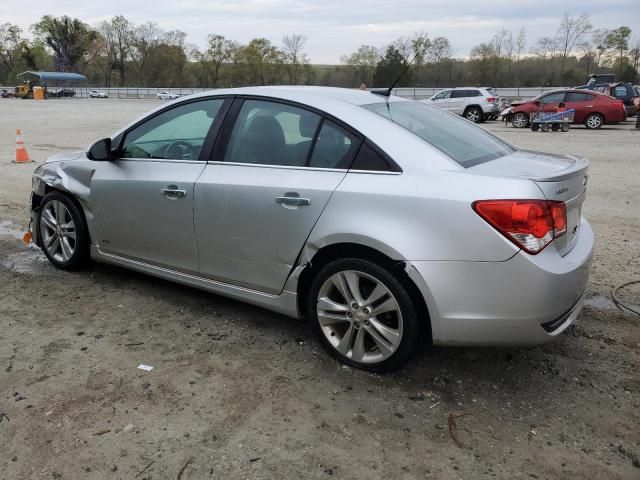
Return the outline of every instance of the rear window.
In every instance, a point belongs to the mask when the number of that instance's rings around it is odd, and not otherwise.
[[[463,167],[468,168],[513,153],[515,149],[495,136],[462,117],[454,115],[440,109],[417,102],[388,102],[363,105],[365,109],[384,117],[409,131],[436,148],[446,154]]]

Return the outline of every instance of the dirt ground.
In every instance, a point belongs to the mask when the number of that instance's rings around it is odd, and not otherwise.
[[[13,165],[15,128],[21,128],[30,154],[38,163],[53,153],[84,146],[108,134],[158,104],[150,100],[73,100],[41,102],[0,99],[0,479],[294,479],[298,478],[389,479],[640,479],[640,317],[620,312],[609,300],[611,286],[640,277],[640,133],[631,131],[632,122],[591,132],[579,126],[566,134],[516,130],[494,121],[484,126],[523,148],[582,155],[592,160],[585,214],[595,229],[598,243],[588,293],[590,298],[576,325],[554,342],[541,347],[498,349],[425,348],[402,371],[381,377],[341,366],[324,354],[303,323],[227,299],[113,267],[96,264],[85,272],[70,274],[54,270],[37,250],[18,241],[27,226],[30,175],[37,164]],[[640,304],[640,287],[623,293],[630,302]],[[141,363],[155,367],[150,373],[135,368]]]

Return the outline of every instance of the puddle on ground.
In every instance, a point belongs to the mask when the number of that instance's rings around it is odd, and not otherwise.
[[[0,259],[0,265],[1,265],[17,273],[36,275],[54,276],[64,274],[51,265],[46,257],[38,247],[34,244],[30,243],[25,250],[9,254]],[[0,221],[0,236],[13,238],[22,241],[24,230],[10,221]]]
[[[610,298],[603,296],[593,296],[585,300],[585,304],[598,309],[603,309],[607,310],[612,309],[616,309],[618,308],[615,304]]]
[[[62,271],[57,269],[50,263],[46,257],[36,246],[27,250],[10,254],[0,260],[1,265],[17,273],[41,276],[60,276],[66,274]]]
[[[0,221],[0,236],[8,236],[22,240],[24,233],[24,231],[10,221]]]
[[[628,313],[628,310],[625,308],[621,308],[616,305],[611,298],[603,296],[596,296],[585,299],[585,304],[597,309],[606,310],[614,310],[623,311],[624,313]],[[640,311],[640,305],[634,304],[633,302],[626,299],[618,292],[618,298],[631,308]]]

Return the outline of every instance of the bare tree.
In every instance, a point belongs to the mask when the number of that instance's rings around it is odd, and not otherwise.
[[[0,25],[0,64],[2,64],[8,73],[13,70],[15,61],[15,56],[18,51],[18,48],[21,42],[22,30],[17,25],[13,25],[9,23]]]
[[[589,15],[583,14],[578,17],[572,18],[565,12],[558,29],[558,33],[559,49],[561,53],[561,78],[564,80],[565,67],[567,58],[580,38],[591,30],[592,26]]]
[[[609,30],[605,29],[597,29],[592,32],[591,37],[591,42],[595,50],[595,62],[594,66],[595,70],[595,73],[597,73],[600,67],[603,56],[606,56],[607,48],[607,38],[609,34]]]
[[[527,39],[525,27],[521,27],[515,42],[516,60],[519,61],[522,55],[526,48],[526,43]]]
[[[285,35],[282,40],[283,44],[284,60],[287,67],[289,82],[294,85],[299,83],[300,74],[303,73],[304,69],[309,63],[306,53],[303,50],[307,40],[306,36],[299,34]]]

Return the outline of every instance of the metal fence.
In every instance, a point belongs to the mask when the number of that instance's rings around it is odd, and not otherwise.
[[[177,94],[181,96],[213,90],[209,88],[151,88],[117,87],[115,88],[97,88],[96,90],[107,93],[109,98],[130,99],[155,99],[160,92],[167,92]],[[544,92],[563,87],[502,87],[493,89],[499,97],[506,99],[523,99],[532,98]],[[428,87],[416,87],[412,88],[395,88],[392,94],[407,98],[420,99],[428,98],[447,87],[432,88]],[[76,88],[76,98],[87,98],[90,88]],[[12,91],[14,87],[0,87],[0,89],[6,89]]]

